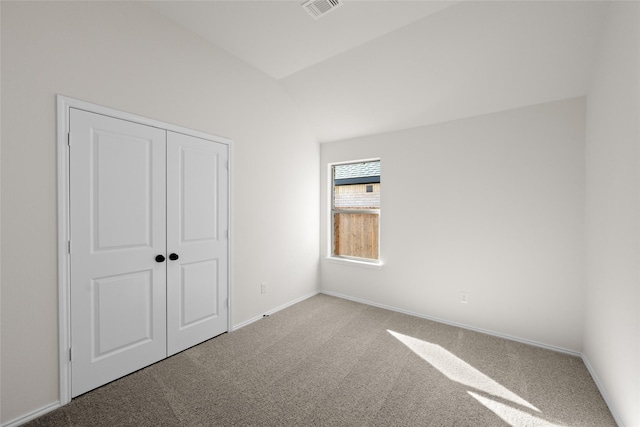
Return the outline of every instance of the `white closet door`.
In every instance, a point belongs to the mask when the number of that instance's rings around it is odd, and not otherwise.
[[[227,145],[172,132],[167,132],[167,252],[169,256],[167,267],[167,317],[168,355],[174,354],[228,330],[227,307],[227,266],[228,250],[227,240],[228,220],[227,216],[228,184],[228,151]]]
[[[166,131],[75,109],[70,110],[70,179],[71,291],[72,397],[76,396],[166,357],[166,262],[156,262],[156,255],[166,256],[165,179]]]

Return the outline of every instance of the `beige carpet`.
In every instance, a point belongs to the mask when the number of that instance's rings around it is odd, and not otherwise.
[[[325,295],[318,295],[232,333],[223,335],[77,398],[67,405],[27,424],[33,426],[515,426],[616,426],[614,421],[582,361],[578,358]]]

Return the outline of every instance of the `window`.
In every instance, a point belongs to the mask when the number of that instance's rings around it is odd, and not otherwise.
[[[331,217],[332,241],[332,257],[348,258],[365,261],[379,261],[379,227],[380,205],[380,160],[331,165],[332,186]]]

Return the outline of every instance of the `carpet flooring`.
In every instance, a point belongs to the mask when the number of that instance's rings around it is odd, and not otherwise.
[[[616,425],[597,388],[580,358],[321,294],[317,295],[231,333],[222,335],[74,399],[67,405],[30,422],[28,426],[441,426],[545,426],[604,427]]]

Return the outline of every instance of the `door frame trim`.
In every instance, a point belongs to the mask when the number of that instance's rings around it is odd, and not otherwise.
[[[60,406],[71,402],[71,370],[70,357],[71,339],[70,322],[71,316],[70,293],[70,255],[68,250],[70,238],[69,177],[70,166],[69,153],[70,109],[73,108],[162,129],[228,145],[228,200],[227,215],[228,221],[227,256],[227,312],[228,332],[232,331],[231,315],[232,287],[233,280],[232,267],[232,167],[233,141],[230,139],[117,110],[57,94],[56,98],[57,106],[57,194],[58,232],[57,240],[58,262],[58,315],[59,345],[58,349],[59,367],[59,384]]]

